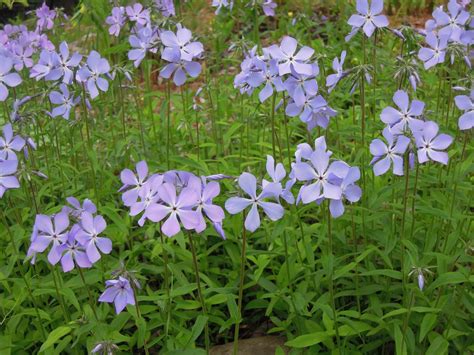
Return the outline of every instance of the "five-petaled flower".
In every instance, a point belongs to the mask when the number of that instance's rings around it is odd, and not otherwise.
[[[439,39],[433,32],[429,32],[426,36],[426,42],[431,48],[423,47],[418,51],[418,56],[424,63],[424,68],[428,69],[436,65],[444,62],[448,43],[449,36],[440,34]]]
[[[100,237],[99,234],[103,232],[106,227],[106,223],[103,217],[99,215],[94,217],[90,212],[84,211],[81,216],[80,229],[76,234],[76,238],[84,247],[89,260],[94,263],[100,259],[101,257],[100,251],[105,254],[109,254],[112,249],[112,243],[110,239],[104,237]]]
[[[415,132],[414,135],[417,147],[418,148],[417,153],[419,163],[424,163],[431,160],[447,165],[448,161],[448,153],[443,151],[451,145],[453,138],[446,134],[438,134],[439,126],[433,121],[424,122],[423,131]]]
[[[103,302],[114,303],[116,312],[118,315],[128,304],[135,305],[135,300],[133,290],[129,280],[121,276],[120,276],[118,280],[107,280],[106,283],[107,288],[106,289],[99,298],[99,302]]]
[[[181,222],[184,228],[188,230],[192,230],[198,225],[199,219],[198,213],[192,209],[196,204],[199,198],[198,194],[193,188],[189,187],[183,188],[177,197],[176,187],[172,184],[167,182],[162,184],[158,188],[158,193],[161,200],[162,201],[151,204],[147,209],[147,218],[154,222],[159,222],[168,217],[162,226],[161,230],[166,236],[171,237],[175,235],[181,230],[179,221]]]
[[[13,60],[7,57],[0,56],[0,101],[5,101],[7,98],[9,93],[7,87],[15,87],[21,84],[22,80],[19,74],[15,72],[12,73],[10,72],[13,66]]]
[[[304,45],[296,54],[298,44],[297,40],[289,36],[285,36],[282,41],[280,46],[274,45],[270,46],[267,50],[274,59],[278,60],[278,67],[280,76],[291,73],[293,69],[297,74],[313,75],[313,68],[311,64],[307,63],[314,53],[314,49]]]
[[[104,92],[107,92],[109,84],[107,80],[101,76],[109,73],[110,69],[110,65],[106,59],[101,57],[99,53],[95,51],[91,51],[87,59],[87,65],[80,68],[76,76],[79,82],[85,83],[87,89],[92,99],[93,99],[99,95],[98,89]]]
[[[410,103],[408,95],[404,90],[399,90],[393,95],[393,100],[399,109],[398,110],[390,106],[384,109],[381,114],[381,120],[392,128],[395,133],[402,133],[408,129],[414,132],[421,130],[424,122],[416,117],[420,117],[423,113],[425,104],[418,100],[414,100]]]
[[[254,232],[261,224],[258,207],[261,207],[266,215],[273,221],[275,221],[283,217],[284,211],[283,207],[279,203],[265,201],[268,198],[278,196],[282,190],[275,184],[269,183],[264,187],[259,195],[257,195],[257,182],[255,176],[249,173],[242,173],[238,180],[239,185],[243,191],[247,193],[250,198],[236,197],[232,197],[227,200],[225,204],[225,207],[228,212],[235,215],[251,205],[251,208],[245,220],[245,228],[251,232]]]
[[[406,152],[410,141],[408,137],[401,135],[394,135],[391,131],[389,127],[386,127],[382,133],[388,144],[386,145],[381,139],[374,139],[370,145],[370,152],[374,157],[371,162],[374,166],[374,174],[377,176],[384,174],[388,171],[393,162],[393,173],[400,176],[404,175],[403,162],[403,156]]]
[[[371,37],[374,32],[376,28],[382,28],[388,26],[388,20],[386,16],[380,14],[383,10],[383,0],[372,0],[370,7],[367,0],[356,0],[356,7],[358,14],[354,14],[349,18],[348,23],[353,27],[353,31],[356,29],[362,28],[367,37]]]
[[[460,95],[455,97],[455,101],[456,105],[459,109],[463,111],[463,115],[459,118],[458,125],[460,130],[467,130],[471,129],[474,125],[474,90],[471,89],[470,96],[464,95]]]
[[[48,254],[48,260],[53,266],[60,261],[62,254],[62,246],[68,239],[68,233],[67,229],[69,225],[69,218],[67,213],[61,212],[52,217],[41,214],[36,215],[35,228],[37,234],[32,242],[31,247],[34,252],[42,253],[51,244],[51,248]]]

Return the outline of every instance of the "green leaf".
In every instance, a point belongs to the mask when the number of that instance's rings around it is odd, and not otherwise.
[[[128,231],[127,227],[121,216],[113,209],[109,207],[105,206],[101,208],[101,212],[103,212],[109,219],[113,221],[115,226],[119,228],[121,232],[125,235],[127,235]]]
[[[403,308],[399,309],[392,311],[389,312],[382,317],[381,318],[381,319],[385,319],[394,316],[406,313],[408,310],[406,308]]]
[[[137,342],[139,347],[143,347],[144,345],[146,335],[147,325],[145,320],[141,317],[137,319],[137,326],[138,330],[137,335]]]
[[[286,346],[297,348],[303,348],[315,345],[328,339],[332,336],[327,332],[321,331],[320,332],[316,332],[299,336],[296,338],[285,343]]]
[[[48,349],[61,339],[63,337],[71,332],[72,328],[67,326],[60,326],[51,332],[46,340],[42,345],[39,351],[40,352],[42,352]]]
[[[235,300],[235,296],[233,295],[228,294],[227,297],[227,306],[230,314],[235,324],[240,318],[240,316],[238,312],[238,308],[236,303]]]
[[[12,344],[11,340],[11,336],[7,335],[8,336],[0,336],[0,354],[5,355],[10,355],[11,353]]]
[[[227,295],[225,294],[216,294],[206,299],[205,302],[210,305],[214,305],[224,303],[227,301]]]
[[[423,318],[423,319],[420,326],[419,341],[421,343],[429,331],[432,329],[436,322],[437,318],[437,314],[431,313],[427,313]]]
[[[179,296],[190,294],[192,292],[197,288],[197,284],[193,283],[191,284],[190,284],[173,289],[170,293],[170,296],[173,298]]]
[[[407,354],[406,341],[403,335],[399,325],[395,325],[394,333],[396,349],[396,355],[405,355]]]
[[[197,318],[195,323],[192,329],[191,336],[188,342],[188,344],[192,342],[195,342],[202,332],[207,322],[208,318],[207,316],[199,315]]]
[[[335,280],[338,278],[343,276],[353,269],[354,269],[357,264],[356,262],[352,262],[335,271],[333,279]]]
[[[425,354],[428,355],[440,355],[447,354],[449,345],[448,341],[443,337],[440,335],[436,333],[436,337],[435,338],[431,343]]]
[[[438,287],[451,284],[456,284],[465,282],[469,282],[469,278],[465,275],[458,271],[456,272],[448,272],[441,275],[427,288],[427,292],[431,291]]]

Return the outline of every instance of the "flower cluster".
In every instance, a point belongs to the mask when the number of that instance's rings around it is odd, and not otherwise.
[[[438,125],[432,121],[424,121],[423,112],[425,104],[419,100],[414,100],[410,103],[409,96],[405,91],[399,90],[394,95],[393,100],[398,108],[397,109],[390,106],[384,109],[381,114],[381,120],[387,125],[382,133],[388,144],[377,138],[373,140],[370,146],[370,152],[374,156],[371,162],[374,166],[374,173],[376,176],[384,174],[389,170],[392,164],[394,175],[404,175],[404,156],[408,154],[410,166],[414,166],[414,154],[416,150],[419,163],[424,163],[430,160],[436,161],[446,165],[448,161],[448,154],[443,151],[452,143],[452,139],[449,135],[443,134],[438,135]]]
[[[57,214],[50,216],[42,214],[37,214],[31,237],[31,244],[29,248],[27,257],[32,257],[32,263],[36,262],[36,253],[42,253],[50,247],[47,258],[51,265],[55,265],[60,262],[64,272],[69,272],[76,266],[82,268],[89,268],[101,258],[101,253],[108,254],[112,251],[112,243],[110,239],[99,235],[106,229],[105,219],[100,215],[96,215],[97,209],[93,202],[87,199],[81,204],[75,197],[66,198],[70,206],[66,206]],[[70,227],[72,221],[74,224]]]
[[[251,0],[246,6],[252,7],[256,9],[257,6],[261,8],[265,16],[270,17],[275,16],[275,10],[278,4],[273,1],[275,0]],[[228,8],[226,9],[232,10],[234,4],[233,0],[212,0],[211,6],[216,7],[215,15],[220,14],[223,8]]]
[[[149,8],[145,8],[140,3],[136,3],[132,6],[113,8],[111,16],[106,19],[106,23],[110,25],[109,32],[111,35],[118,36],[126,22],[133,24],[129,38],[129,43],[132,48],[128,53],[128,58],[133,61],[135,67],[138,67],[145,58],[148,53],[155,53],[160,52],[163,60],[168,63],[160,70],[160,76],[167,79],[173,77],[174,83],[178,86],[183,85],[186,81],[188,75],[193,78],[197,77],[201,71],[201,65],[193,59],[200,58],[203,52],[203,47],[202,43],[196,41],[192,41],[192,32],[178,23],[176,33],[170,30],[165,30],[153,24],[152,17],[156,8],[164,17],[175,16],[175,11],[173,1],[167,0],[156,0],[155,7]]]
[[[297,203],[302,202],[306,204],[313,202],[320,204],[325,200],[329,200],[329,206],[332,217],[336,218],[340,216],[344,213],[344,201],[346,200],[352,203],[357,202],[362,195],[362,191],[356,183],[360,178],[360,172],[358,167],[352,167],[340,160],[331,160],[332,152],[327,149],[326,141],[324,137],[320,137],[315,140],[314,150],[309,144],[305,143],[298,145],[295,155],[295,159],[290,176],[297,181],[303,182],[297,197]]]
[[[0,136],[0,198],[2,198],[5,192],[10,189],[15,189],[20,187],[18,179],[16,176],[19,162],[16,153],[24,149],[26,143],[24,138],[18,135],[14,135],[13,129],[11,124],[6,124],[3,128],[3,136]]]
[[[468,130],[474,127],[474,90],[470,90],[470,96],[464,95],[459,95],[455,97],[455,101],[456,105],[463,113],[459,120],[458,125],[460,130]]]
[[[312,48],[304,46],[298,50],[298,42],[293,38],[288,36],[283,38],[280,46],[274,45],[263,49],[263,55],[258,55],[256,47],[251,50],[241,64],[241,72],[234,78],[234,85],[242,93],[252,94],[255,89],[264,86],[259,93],[259,99],[262,103],[277,92],[285,92],[290,99],[285,109],[287,115],[292,117],[299,116],[301,121],[305,122],[310,130],[317,126],[326,128],[330,119],[337,113],[329,107],[326,101],[319,93],[316,78],[319,73],[319,68],[316,62],[310,62],[314,52]]]
[[[388,26],[389,22],[386,16],[381,14],[383,10],[383,0],[372,0],[370,6],[369,5],[368,0],[356,0],[356,6],[357,14],[352,15],[348,20],[348,24],[352,26],[352,29],[350,33],[346,38],[346,41],[349,41],[358,31],[362,29],[366,36],[370,38],[374,32],[378,28],[383,28]]]
[[[345,50],[343,51],[342,51],[340,59],[336,57],[333,61],[332,66],[332,67],[335,72],[334,74],[331,74],[327,76],[326,81],[326,85],[328,88],[328,92],[330,92],[335,88],[338,83],[347,73],[348,72],[345,72],[343,68],[347,52]]]
[[[164,46],[162,53],[162,59],[168,62],[168,64],[160,70],[160,76],[167,79],[171,78],[173,75],[173,82],[178,86],[183,85],[186,81],[186,74],[195,79],[201,73],[201,64],[193,60],[200,57],[204,50],[202,43],[197,41],[192,41],[192,34],[190,30],[178,24],[177,32],[175,33],[171,31],[164,31],[160,33],[160,38]]]
[[[273,156],[267,156],[267,160],[266,169],[271,181],[264,179],[259,187],[260,193],[257,194],[257,180],[255,176],[246,172],[241,174],[237,181],[242,191],[246,193],[249,197],[232,197],[227,200],[225,204],[226,210],[231,214],[236,214],[241,212],[248,207],[251,207],[245,219],[244,225],[248,231],[253,232],[258,229],[261,223],[260,216],[258,211],[259,206],[270,220],[275,221],[282,218],[284,214],[284,210],[280,203],[280,196],[290,204],[294,203],[294,198],[290,190],[293,185],[293,180],[288,180],[284,190],[281,181],[286,177],[286,171],[281,163],[275,164]]]
[[[155,223],[162,222],[161,231],[170,238],[180,232],[182,224],[185,230],[195,230],[198,234],[206,230],[206,221],[210,222],[221,237],[226,238],[221,225],[224,218],[224,213],[221,207],[213,203],[213,199],[220,194],[220,185],[216,180],[224,177],[220,176],[198,177],[191,173],[183,171],[169,171],[162,174],[149,174],[148,166],[144,160],[136,164],[136,173],[127,168],[121,172],[121,180],[123,184],[120,190],[123,194],[122,199],[125,206],[129,207],[131,216],[141,215],[138,222],[141,227],[147,219]]]
[[[52,29],[54,24],[54,20],[57,16],[56,11],[52,10],[44,3],[41,7],[36,10],[37,22],[35,31],[31,31],[24,25],[5,25],[0,32],[0,101],[5,101],[9,94],[8,87],[15,87],[22,83],[22,79],[19,73],[25,69],[31,69],[34,64],[34,55],[40,52],[46,51],[47,52],[54,51],[55,47],[48,38],[47,34],[42,31]]]
[[[135,305],[135,301],[134,294],[132,287],[129,280],[125,277],[119,276],[118,279],[106,280],[106,289],[99,298],[99,302],[114,303],[116,312],[118,314],[125,308],[127,304]]]
[[[35,31],[29,31],[25,25],[18,26],[6,25],[0,33],[0,101],[5,101],[9,94],[8,87],[17,87],[22,81],[21,71],[26,70],[30,72],[22,76],[52,82],[52,87],[62,84],[60,96],[56,93],[50,95],[51,103],[64,106],[57,110],[53,110],[52,116],[60,115],[67,118],[71,109],[78,101],[73,98],[69,97],[69,92],[74,91],[64,85],[70,86],[77,83],[78,91],[82,91],[83,84],[92,99],[98,96],[99,91],[107,91],[108,83],[105,77],[109,75],[110,67],[107,60],[94,51],[82,62],[83,56],[76,52],[71,53],[68,45],[65,41],[60,44],[58,52],[55,50],[55,46],[50,42],[47,35],[41,31],[52,29],[57,13],[44,4],[36,10],[37,24]],[[39,53],[37,61],[34,57]]]
[[[444,11],[443,7],[437,7],[433,13],[433,19],[428,20],[425,25],[425,38],[427,47],[422,47],[418,53],[418,57],[424,64],[425,70],[445,62],[446,55],[450,56],[451,63],[453,63],[457,54],[461,53],[464,57],[467,64],[470,68],[470,61],[468,57],[468,46],[474,44],[474,20],[469,21],[470,15],[468,11],[460,4],[455,0],[450,0],[447,6],[448,12]],[[452,50],[451,52],[449,44],[453,44],[453,48],[461,45],[462,51]]]
[[[220,14],[223,8],[228,8],[226,9],[232,10],[233,6],[233,1],[231,0],[212,0],[212,2],[211,6],[216,8],[215,14],[218,15]]]
[[[47,29],[49,30],[53,28],[54,24],[54,19],[56,18],[57,14],[55,10],[51,10],[44,1],[42,5],[42,6],[35,11],[37,18],[37,23],[36,27],[39,32],[44,31],[42,30]]]

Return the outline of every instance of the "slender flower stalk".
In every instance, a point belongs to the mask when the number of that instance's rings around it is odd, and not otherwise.
[[[338,328],[337,315],[334,292],[333,267],[334,262],[329,263],[331,266],[328,277],[329,277],[329,282],[331,305],[332,310],[337,344],[337,348],[341,350],[341,341],[339,332]],[[333,252],[333,237],[332,228],[330,208],[328,203],[327,210],[327,225],[328,231],[327,229],[328,235],[328,257],[332,259],[334,257]]]
[[[275,110],[277,93],[275,91],[272,98],[271,113],[271,117],[272,137],[272,154],[274,158],[276,155],[276,151],[275,142],[276,138],[275,123]]]
[[[161,231],[162,223],[160,222],[159,232],[163,250],[164,272],[164,279],[165,289],[167,297],[165,307],[165,311],[166,319],[168,320],[170,316],[170,311],[169,307],[171,303],[170,292],[169,278],[168,259],[168,253],[166,249],[165,242],[165,240]],[[167,336],[168,334],[168,322],[166,322],[166,325],[165,330]]]
[[[150,60],[146,60],[146,63],[144,72],[146,88],[148,95],[144,96],[146,97],[148,112],[148,120],[151,121],[155,142],[158,142],[158,139],[156,125],[154,117],[153,108],[153,97],[150,95],[153,91],[151,80],[152,76],[152,63]]]
[[[93,181],[94,193],[94,200],[99,202],[99,196],[97,186],[96,173],[93,161],[91,157],[90,152],[92,149],[91,134],[90,134],[88,110],[86,100],[86,91],[85,84],[82,84],[82,106],[84,121],[85,121],[87,141],[86,157],[89,162],[91,170],[91,177]]]
[[[401,224],[400,229],[400,233],[401,261],[402,285],[402,289],[403,301],[404,303],[405,295],[405,287],[406,283],[405,270],[405,246],[404,242],[405,236],[405,224],[407,208],[408,197],[409,181],[409,168],[408,153],[407,153],[404,160],[405,170],[405,180],[403,198],[403,207]]]
[[[135,282],[131,282],[130,285],[132,289],[133,293],[134,303],[135,301],[135,306],[137,314],[137,322],[138,320],[139,319],[143,319],[140,309],[139,303],[137,297],[137,291],[136,287]],[[144,346],[145,354],[148,355],[149,355],[148,345],[147,342],[146,337],[144,340]],[[138,329],[138,325],[137,323],[137,327]]]
[[[417,195],[417,191],[419,176],[419,168],[420,164],[416,164],[416,168],[414,184],[413,191],[412,202],[411,211],[411,215],[412,219],[411,222],[410,239],[414,238],[413,237],[415,225],[415,204]]]
[[[140,136],[143,152],[145,156],[147,156],[147,152],[144,133],[144,128],[142,118],[142,114],[140,102],[136,90],[134,93],[135,106],[138,120],[138,121],[140,132]],[[137,87],[138,85],[138,80],[137,82]]]
[[[209,323],[208,319],[207,310],[203,296],[200,279],[198,262],[195,248],[193,238],[191,233],[187,233],[189,238],[193,260],[194,269],[198,292],[199,302],[200,300],[203,316],[207,318],[205,328],[205,341],[206,351],[208,355],[210,350],[209,328],[208,323]]]
[[[167,168],[169,171],[170,167],[170,156],[171,136],[171,83],[169,79],[167,82],[167,136],[166,145],[167,143],[166,150]]]
[[[245,276],[245,270],[247,238],[246,228],[245,226],[246,214],[244,210],[242,221],[242,241],[240,273],[239,278],[239,283],[238,306],[238,314],[239,318],[236,323],[234,331],[233,355],[237,355],[238,351],[238,344],[240,324],[242,320],[242,312],[243,292]]]
[[[96,321],[98,321],[98,317],[97,315],[95,303],[91,293],[90,289],[87,284],[83,273],[82,268],[78,267],[77,269],[78,271],[83,284],[87,291],[89,299],[89,302]]]
[[[64,318],[68,323],[71,319],[69,314],[66,309],[63,298],[59,291],[59,287],[57,279],[57,272],[54,266],[51,266],[51,271],[54,284],[56,293],[56,296],[60,305],[61,309],[63,313]]]

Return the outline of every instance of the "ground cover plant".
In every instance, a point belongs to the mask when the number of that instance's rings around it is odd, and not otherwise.
[[[228,353],[246,353],[241,346],[244,339],[277,334],[284,342],[273,349],[276,354],[470,354],[473,350],[472,230],[474,89],[472,72],[474,24],[471,2],[451,0],[445,3],[366,0],[329,2],[253,0],[126,1],[82,0],[74,13],[68,15],[45,4],[0,29],[0,100],[2,104],[0,146],[0,354],[61,353],[129,353],[198,354],[213,353],[216,345],[232,343]],[[410,8],[432,10],[422,27],[413,26],[400,15]]]

